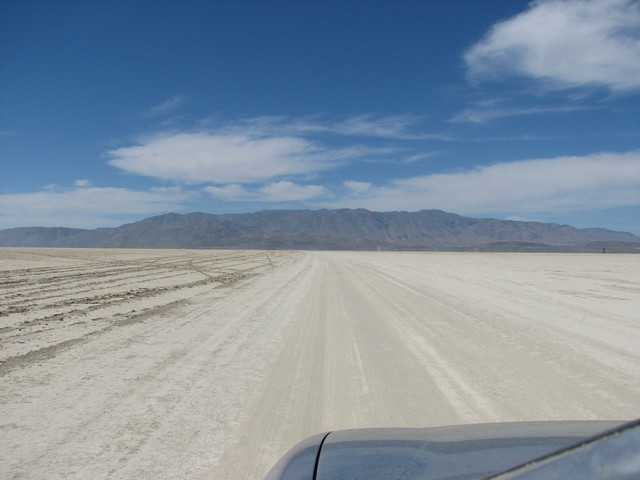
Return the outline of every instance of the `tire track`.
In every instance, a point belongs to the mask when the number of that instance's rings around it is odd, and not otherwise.
[[[252,252],[217,251],[173,252],[135,251],[127,254],[142,257],[136,259],[107,261],[114,251],[104,250],[101,257],[95,250],[86,256],[78,255],[82,262],[72,268],[62,269],[55,267],[12,270],[3,264],[2,269],[8,280],[0,288],[1,298],[10,298],[0,306],[3,324],[0,328],[0,372],[6,372],[10,365],[23,365],[31,358],[49,357],[66,345],[73,345],[82,338],[104,331],[112,326],[189,297],[195,292],[215,288],[226,288],[272,269],[274,264],[264,253]],[[12,281],[14,273],[19,278],[29,271],[31,276],[29,283],[39,284],[38,290],[24,290],[23,281]],[[35,261],[57,259],[61,256],[36,254]]]

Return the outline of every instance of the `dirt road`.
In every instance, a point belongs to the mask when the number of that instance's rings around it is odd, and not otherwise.
[[[261,478],[280,455],[304,436],[331,429],[376,426],[428,426],[475,422],[550,419],[630,419],[640,415],[640,256],[606,255],[349,253],[174,251],[22,250],[0,249],[3,276],[0,336],[0,478],[149,478],[218,479]]]

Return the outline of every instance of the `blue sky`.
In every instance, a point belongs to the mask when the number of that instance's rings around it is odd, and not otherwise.
[[[640,2],[636,0],[330,1],[62,1],[7,0],[0,5],[0,229],[21,226],[61,226],[91,228],[117,225],[168,212],[234,213],[273,209],[365,208],[376,211],[438,209],[469,216],[553,222],[582,227],[602,227],[640,234]]]

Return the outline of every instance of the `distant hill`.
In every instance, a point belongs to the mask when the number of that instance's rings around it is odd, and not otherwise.
[[[340,209],[336,210],[277,210],[240,214],[211,214],[199,213],[181,214],[169,213],[113,228],[102,228],[90,230],[55,227],[28,227],[0,230],[0,246],[24,247],[188,248],[289,249],[340,249],[363,250],[379,249],[426,250],[430,249],[528,251],[557,250],[559,246],[582,251],[601,250],[609,246],[611,251],[640,251],[640,237],[624,232],[617,232],[599,228],[579,229],[569,226],[550,223],[528,222],[466,217],[438,210],[424,210],[416,212],[374,212],[363,209]]]

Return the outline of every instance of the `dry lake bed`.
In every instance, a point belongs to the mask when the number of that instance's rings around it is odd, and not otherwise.
[[[629,419],[640,417],[640,255],[238,251],[195,250],[21,249],[0,248],[0,479],[219,479],[260,478],[293,443],[311,434],[338,428],[391,426],[412,427],[501,421],[580,419]]]

